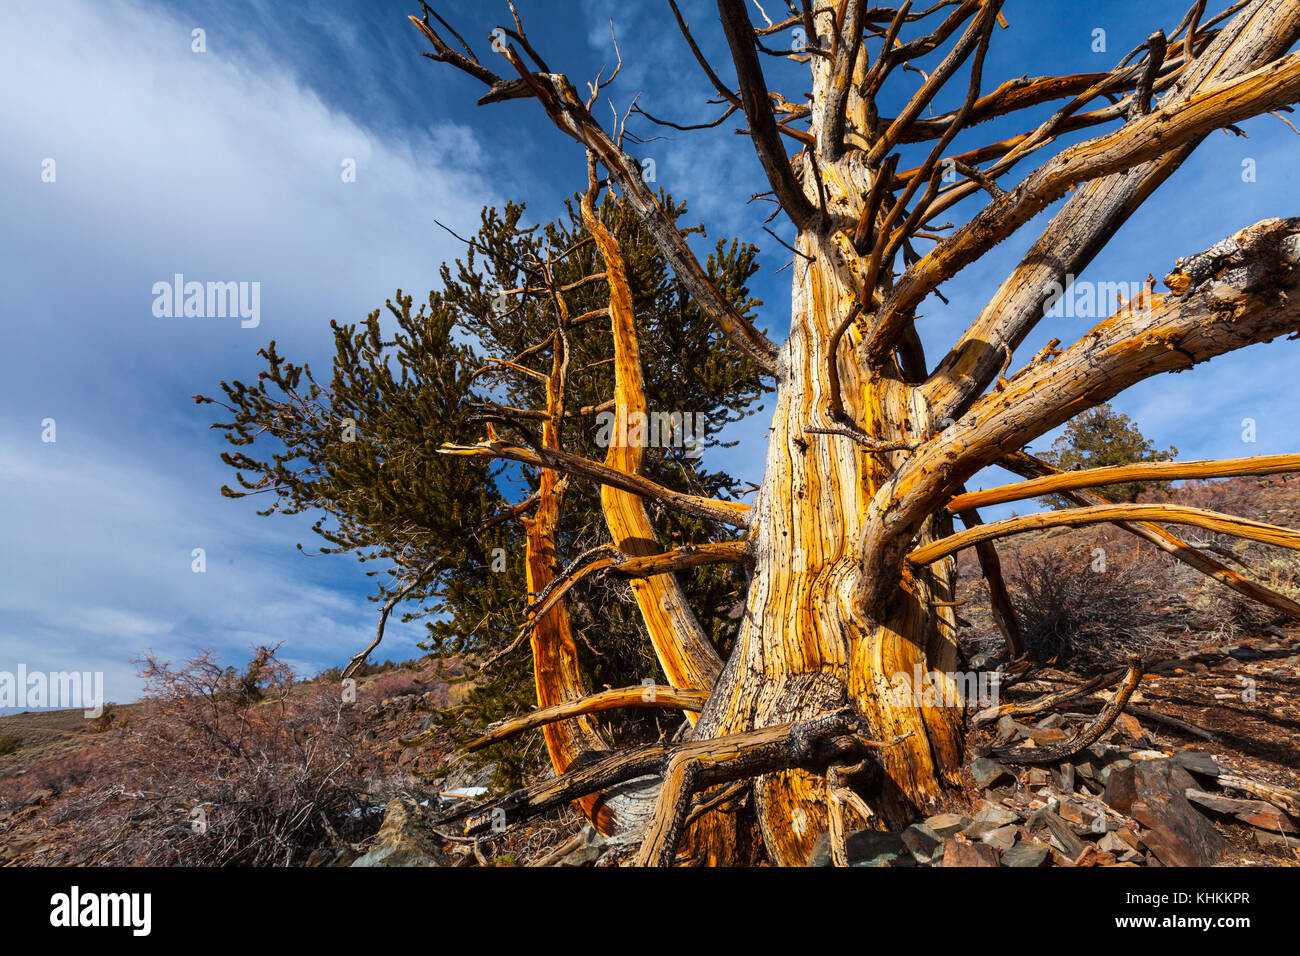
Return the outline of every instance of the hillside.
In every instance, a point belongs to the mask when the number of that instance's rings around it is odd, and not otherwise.
[[[1300,858],[1295,826],[1300,784],[1300,626],[1249,607],[1229,592],[1116,528],[1053,531],[998,543],[1029,651],[1028,660],[1008,663],[973,556],[962,555],[958,623],[969,670],[1003,672],[999,698],[966,707],[972,761],[958,791],[924,823],[897,834],[860,833],[849,840],[853,859],[877,865],[1071,865],[1292,864]],[[435,819],[462,803],[478,803],[492,767],[471,770],[456,761],[452,732],[432,719],[466,693],[459,664],[440,676],[427,662],[362,678],[354,705],[336,706],[337,687],[322,682],[295,684],[285,701],[261,702],[239,716],[251,728],[292,713],[321,723],[291,723],[289,757],[258,772],[297,773],[294,755],[327,723],[320,747],[361,769],[341,792],[350,803],[293,806],[338,819],[310,832],[275,823],[271,830],[284,852],[248,859],[296,865],[347,865],[371,849],[364,861],[381,865],[394,854],[410,862],[446,865],[530,862],[626,862],[636,844],[605,840],[581,829],[577,814],[567,807],[520,827],[459,839],[458,821]],[[131,704],[94,723],[71,711],[0,716],[0,738],[17,738],[16,750],[0,757],[0,861],[7,865],[114,862],[212,862],[192,828],[183,775],[155,794],[130,777],[146,712]],[[1300,480],[1233,479],[1176,488],[1172,500],[1288,526],[1300,527]],[[1300,563],[1278,549],[1198,534],[1193,543],[1292,598],[1300,597]],[[1131,653],[1142,655],[1146,669],[1123,714],[1088,747],[1060,760],[1022,762],[1026,754],[1061,745],[1095,720]],[[1097,690],[1036,711],[1027,703],[1109,672],[1113,678]],[[177,849],[164,861],[144,850],[144,838],[162,833]],[[255,773],[233,790],[234,800],[256,803]],[[215,832],[227,809],[215,804],[204,811]],[[539,746],[534,731],[515,740],[519,748]],[[422,733],[429,738],[416,747],[398,743]],[[200,748],[191,776],[206,773]]]

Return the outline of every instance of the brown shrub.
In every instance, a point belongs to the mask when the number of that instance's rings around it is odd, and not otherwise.
[[[361,812],[370,761],[353,745],[355,710],[343,703],[336,687],[308,686],[294,693],[291,670],[275,658],[275,649],[260,648],[245,672],[220,666],[207,652],[177,668],[150,655],[138,662],[146,682],[146,697],[114,753],[113,765],[90,770],[79,791],[57,804],[49,822],[64,829],[68,862],[158,865],[287,865],[301,862],[317,847],[362,839],[375,823]]]
[[[1169,593],[1169,569],[1167,560],[1130,549],[1125,552],[1103,537],[1084,544],[1067,547],[1044,545],[1024,549],[1012,559],[1008,583],[1024,632],[1027,651],[1033,660],[1110,667],[1136,652],[1148,657],[1161,655],[1171,647],[1170,625],[1166,621],[1163,604]]]
[[[427,689],[417,681],[417,673],[403,667],[382,674],[365,686],[364,691],[368,698],[381,701],[388,698],[422,693]]]

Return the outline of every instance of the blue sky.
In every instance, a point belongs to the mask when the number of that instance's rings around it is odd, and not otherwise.
[[[284,641],[284,657],[305,673],[346,660],[374,631],[369,581],[351,558],[304,556],[315,544],[303,519],[257,517],[255,500],[227,501],[217,491],[228,478],[210,408],[194,406],[188,396],[215,393],[218,381],[256,374],[256,350],[274,337],[284,354],[324,370],[331,347],[328,322],[358,320],[400,287],[421,297],[437,280],[437,265],[459,251],[433,220],[470,233],[483,205],[523,199],[536,219],[548,219],[584,180],[583,154],[526,100],[477,108],[478,83],[420,56],[423,41],[404,20],[419,4],[402,2],[190,2],[9,0],[0,39],[0,276],[3,280],[0,438],[0,670],[103,670],[109,699],[130,700],[139,691],[129,659],[148,649],[178,660],[205,646],[238,661],[251,644]],[[1295,215],[1297,135],[1272,117],[1243,124],[1250,139],[1215,133],[1081,278],[1134,283],[1261,217]],[[1184,458],[1293,451],[1292,425],[1300,416],[1293,370],[1300,344],[1279,342],[1226,357],[1198,370],[1142,384],[1117,402],[1159,446],[1176,445]],[[621,113],[639,90],[644,109],[682,123],[712,119],[709,87],[658,0],[520,3],[533,45],[580,86],[614,61],[609,18],[622,46],[624,71],[607,93]],[[634,148],[655,163],[657,184],[687,200],[712,237],[738,235],[763,247],[756,292],[766,303],[761,322],[777,337],[788,327],[788,254],[760,230],[759,205],[744,202],[765,187],[753,152],[731,122],[714,131],[679,133]],[[1184,12],[1180,3],[1078,3],[1009,0],[986,67],[986,85],[1011,76],[1107,69],[1158,25],[1171,28]],[[934,362],[1029,245],[1046,214],[943,289],[951,304],[927,301],[920,330]],[[237,319],[156,318],[151,286],[180,272],[192,279],[261,282],[261,325],[242,329]],[[488,59],[488,31],[510,17],[504,3],[456,1],[439,8]],[[743,443],[717,460],[750,481],[760,479],[765,422],[754,419],[735,428]],[[694,0],[681,4],[703,49],[728,76],[714,5]],[[1053,335],[1069,343],[1091,324],[1087,319],[1049,319],[1021,351],[1026,359]],[[804,90],[800,68],[764,59],[770,84],[794,99]],[[393,622],[382,656],[411,656],[422,628]],[[966,134],[958,149],[1022,131],[1024,119],[992,122]],[[920,82],[915,73],[894,77],[894,106]],[[1241,421],[1256,419],[1258,443],[1242,445]],[[207,573],[190,570],[195,547],[206,550]],[[341,163],[356,160],[356,182],[342,182]],[[56,421],[56,442],[41,441],[45,419]],[[194,29],[203,29],[207,52],[192,52]],[[1106,30],[1106,52],[1093,52],[1095,29]],[[1244,159],[1254,160],[1255,181],[1242,180]],[[661,133],[643,121],[631,127],[647,137]],[[953,212],[969,216],[979,198]],[[41,180],[51,158],[55,181]]]

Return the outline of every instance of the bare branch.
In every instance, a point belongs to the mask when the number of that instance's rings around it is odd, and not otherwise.
[[[1075,527],[1118,521],[1148,521],[1190,525],[1211,531],[1300,551],[1300,532],[1277,526],[1190,507],[1168,504],[1134,504],[1124,503],[1092,506],[1013,517],[956,533],[912,551],[906,558],[912,565],[923,566],[978,543],[1012,535],[1055,527]]]
[[[757,154],[778,200],[799,229],[808,228],[818,213],[804,193],[782,143],[759,60],[755,48],[755,35],[743,0],[718,0],[717,4],[739,82],[740,97]]]
[[[746,503],[714,500],[674,491],[638,475],[627,474],[590,460],[556,449],[532,449],[510,445],[493,439],[472,446],[444,445],[439,451],[444,454],[489,457],[515,461],[537,467],[548,467],[637,494],[660,502],[666,507],[736,527],[747,527],[750,507]]]
[[[463,747],[466,752],[475,752],[523,732],[568,718],[617,709],[644,707],[679,709],[698,712],[707,700],[710,692],[703,690],[685,690],[666,685],[647,684],[608,690],[536,710],[522,716],[498,722],[489,726],[484,734]]]
[[[1300,619],[1300,604],[1240,574],[1205,554],[1200,549],[1157,524],[1116,522],[1116,527],[1145,540],[1188,566],[1251,599],[1293,618]],[[998,460],[998,466],[1030,479],[1061,473],[1060,470],[1022,451]],[[1081,491],[1062,491],[1062,496],[1077,505],[1085,506],[1107,504],[1106,500],[1092,493]]]
[[[530,73],[512,47],[507,46],[503,53],[520,77],[510,85],[510,92],[497,88],[479,103],[517,96],[536,96],[558,128],[591,150],[615,179],[690,296],[721,330],[765,372],[774,373],[776,347],[749,322],[713,284],[686,242],[644,181],[641,166],[594,119],[567,77],[560,74]],[[436,56],[487,82],[491,82],[458,61]]]
[[[1162,108],[1131,122],[1121,130],[1068,148],[1031,175],[1003,200],[994,202],[940,245],[901,278],[882,310],[868,343],[868,353],[877,355],[883,347],[896,340],[900,324],[926,294],[991,248],[1076,184],[1118,172],[1159,157],[1216,129],[1300,99],[1300,53],[1296,53],[1235,79],[1211,86],[1177,106]]]
[[[1064,472],[1016,484],[962,494],[952,499],[946,506],[955,513],[967,509],[1059,493],[1064,490],[1096,487],[1133,481],[1153,482],[1252,475],[1268,475],[1300,471],[1300,453],[1235,459],[1180,462],[1170,461],[1148,462]]]
[[[1005,763],[1023,764],[1056,762],[1071,757],[1098,740],[1113,723],[1138,687],[1143,673],[1143,666],[1139,656],[1132,655],[1124,678],[1113,699],[1107,703],[1092,722],[1069,739],[1057,745],[1041,747],[1006,749],[995,752],[998,759]]]

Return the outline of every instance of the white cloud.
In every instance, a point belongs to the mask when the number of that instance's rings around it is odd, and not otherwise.
[[[229,479],[205,427],[213,416],[185,401],[194,392],[214,393],[218,378],[250,377],[256,348],[274,337],[295,360],[330,349],[327,319],[356,320],[401,286],[419,297],[437,281],[437,264],[462,252],[431,220],[471,232],[482,205],[498,202],[496,188],[475,169],[483,156],[473,131],[451,123],[407,133],[375,130],[326,103],[265,52],[242,60],[226,24],[213,17],[204,54],[191,52],[191,26],[164,8],[125,1],[51,3],[8,2],[0,38],[0,114],[5,117],[5,149],[0,152],[0,213],[14,226],[0,235],[5,341],[0,360],[8,398],[0,413],[0,523],[6,538],[0,565],[0,667],[104,669],[110,698],[131,699],[139,689],[128,660],[149,649],[177,661],[206,646],[239,664],[250,643],[285,642],[284,656],[310,668],[343,661],[374,634],[375,606],[363,599],[371,584],[348,558],[304,558],[292,545],[312,538],[304,520],[258,519],[249,503],[221,499],[216,488]],[[251,332],[220,320],[160,320],[151,315],[151,284],[176,272],[201,280],[261,281],[263,325]],[[421,627],[393,621],[387,642],[397,656],[410,656]],[[57,444],[41,443],[39,422],[48,415],[58,420]],[[207,573],[191,572],[191,551],[206,549]],[[341,163],[356,159],[357,182],[343,182]],[[56,161],[54,183],[40,181],[45,158]]]
[[[88,443],[72,448],[0,437],[0,479],[7,491],[0,503],[0,522],[20,545],[6,550],[0,563],[4,584],[0,605],[0,669],[13,669],[20,661],[33,670],[104,670],[109,697],[132,700],[139,687],[128,661],[149,649],[176,661],[208,646],[230,663],[241,663],[251,645],[285,643],[286,655],[313,667],[344,661],[374,633],[375,607],[337,579],[343,559],[310,559],[292,551],[290,527],[230,520],[235,510],[247,510],[111,447]],[[392,621],[383,654],[413,655],[422,628]],[[195,573],[191,556],[194,547],[205,549],[206,572]],[[301,521],[292,529],[306,537]]]

